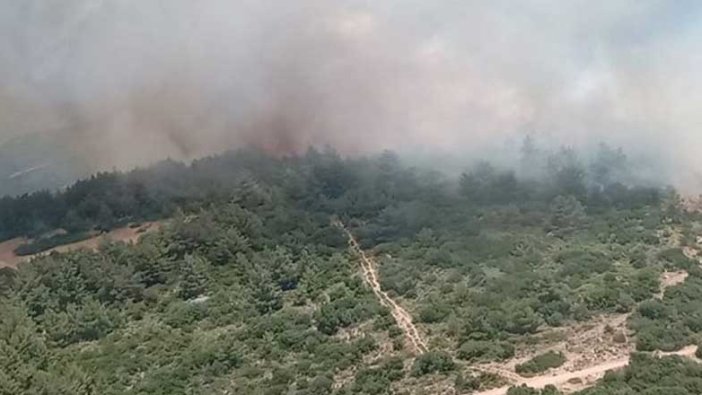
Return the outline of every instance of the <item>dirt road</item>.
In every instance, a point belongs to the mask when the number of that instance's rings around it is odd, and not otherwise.
[[[364,280],[370,287],[375,295],[379,299],[380,304],[390,309],[392,315],[398,326],[404,333],[408,342],[412,347],[415,354],[422,354],[428,350],[426,343],[413,323],[411,315],[385,292],[382,289],[378,278],[377,267],[375,260],[364,252],[355,238],[340,220],[333,220],[332,224],[342,230],[347,236],[349,245],[354,254],[358,256]]]
[[[598,380],[604,376],[607,371],[623,369],[630,363],[630,356],[627,357],[601,363],[581,370],[570,372],[566,372],[529,378],[524,378],[510,385],[513,386],[520,386],[524,384],[533,388],[541,389],[548,385],[553,385],[562,390],[577,390],[586,388],[592,385]],[[672,356],[681,356],[691,358],[695,358],[695,354],[697,350],[697,346],[689,346],[675,352],[653,353],[659,357]],[[505,395],[510,386],[505,386],[476,393],[474,395]],[[581,383],[579,384],[573,384],[571,388],[567,388],[569,381],[576,379]]]
[[[505,362],[488,364],[473,367],[481,371],[499,374],[510,382],[510,385],[477,393],[477,395],[504,395],[509,387],[525,385],[535,388],[542,388],[548,385],[553,385],[566,393],[584,389],[593,385],[609,370],[618,370],[628,366],[631,354],[634,350],[632,342],[618,343],[612,341],[612,336],[607,334],[608,330],[612,332],[627,333],[626,323],[630,313],[623,314],[604,315],[584,325],[563,328],[566,340],[548,348],[535,351],[533,355],[524,355]],[[550,350],[562,352],[567,356],[568,362],[562,366],[537,377],[525,378],[518,375],[514,372],[516,364],[521,363],[540,353]],[[660,290],[654,297],[662,298],[667,288],[683,283],[689,275],[686,271],[666,272],[660,275]],[[675,355],[694,358],[697,347],[691,346],[676,352],[666,353],[656,352],[655,356],[664,356]]]
[[[500,364],[473,366],[477,370],[498,374],[510,381],[510,385],[475,393],[475,395],[505,395],[511,386],[525,385],[539,389],[552,384],[566,393],[584,389],[593,385],[604,376],[607,371],[624,369],[630,363],[631,344],[608,344],[612,342],[603,342],[603,334],[607,327],[626,333],[626,322],[629,314],[620,314],[603,317],[602,321],[582,331],[576,329],[573,333],[589,352],[568,346],[569,340],[564,342],[564,350],[571,361],[561,368],[536,377],[524,378],[514,372],[514,361]],[[371,288],[381,304],[389,308],[397,324],[404,332],[408,343],[418,355],[427,351],[426,343],[413,323],[411,315],[386,293],[381,289],[375,260],[364,252],[351,232],[337,219],[332,222],[347,235],[349,245],[354,254],[358,256],[364,280]],[[667,288],[684,282],[688,275],[686,271],[664,272],[661,276],[661,290],[655,297],[661,298]],[[674,355],[695,358],[696,346],[690,346],[676,352],[666,353],[657,352],[653,354],[660,357]]]
[[[475,393],[475,395],[502,395],[506,394],[510,386],[520,386],[524,384],[530,387],[540,389],[548,385],[553,385],[561,389],[572,379],[578,379],[585,383],[593,382],[602,377],[608,371],[621,369],[627,366],[629,362],[629,357],[624,358],[599,364],[582,370],[571,372],[565,372],[553,375],[538,376],[531,378],[522,378],[518,381],[511,384],[511,385]]]

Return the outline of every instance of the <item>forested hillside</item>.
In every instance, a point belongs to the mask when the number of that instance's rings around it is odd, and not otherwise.
[[[105,243],[98,250],[52,254],[0,272],[0,394],[408,394],[471,393],[511,383],[490,364],[527,354],[558,329],[587,324],[597,317],[617,314],[629,321],[627,332],[640,352],[674,351],[698,342],[702,327],[702,272],[688,250],[696,247],[697,215],[683,211],[673,190],[633,184],[622,152],[604,147],[590,164],[568,149],[525,160],[518,172],[483,163],[468,168],[458,180],[407,165],[394,154],[345,159],[330,150],[311,150],[301,157],[273,158],[256,151],[238,151],[185,164],[170,161],[129,173],[101,173],[58,192],[42,192],[0,200],[0,234],[3,240],[19,236],[37,237],[60,228],[71,234],[106,229],[147,220],[163,220],[162,230],[144,235],[137,244]],[[583,394],[700,394],[702,370],[692,359],[637,354],[623,373],[613,373]],[[390,312],[364,282],[355,252],[348,249],[348,237],[331,222],[337,217],[377,262],[380,285],[390,298],[406,308],[427,343],[427,352],[417,356]],[[566,363],[555,352],[520,365],[521,373],[535,374]],[[669,287],[661,297],[661,273],[683,270],[690,275],[684,283]],[[557,393],[551,386],[543,391],[514,387],[508,394]]]

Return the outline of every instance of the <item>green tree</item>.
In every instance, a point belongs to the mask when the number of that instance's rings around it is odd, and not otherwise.
[[[430,351],[417,357],[412,367],[411,372],[413,376],[421,376],[434,373],[446,373],[455,369],[455,364],[451,356],[447,353],[435,351]]]
[[[207,263],[203,258],[192,255],[186,255],[179,269],[181,274],[180,286],[178,293],[179,297],[186,300],[197,297],[203,294],[207,287],[207,277],[206,273]]]
[[[549,224],[550,230],[557,230],[563,232],[569,232],[583,224],[586,218],[585,210],[584,207],[576,197],[571,195],[565,196],[557,196],[553,201],[550,208]]]

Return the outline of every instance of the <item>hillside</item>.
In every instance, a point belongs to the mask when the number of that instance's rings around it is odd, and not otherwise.
[[[5,240],[20,237],[51,238],[58,228],[69,234],[108,231],[129,223],[168,218],[163,226],[131,243],[105,242],[93,249],[54,252],[0,272],[0,394],[470,394],[550,394],[579,391],[586,395],[619,394],[699,394],[702,369],[690,351],[702,339],[702,275],[697,258],[700,216],[684,211],[676,194],[669,189],[625,184],[611,169],[582,162],[573,151],[558,151],[517,172],[483,163],[468,169],[458,180],[409,166],[392,153],[360,158],[342,158],[332,151],[311,150],[303,157],[273,158],[256,151],[239,151],[196,161],[191,165],[169,162],[128,173],[102,173],[55,193],[39,193],[0,201],[0,232]],[[519,386],[524,383],[546,388],[537,390]],[[615,173],[626,173],[620,162]]]

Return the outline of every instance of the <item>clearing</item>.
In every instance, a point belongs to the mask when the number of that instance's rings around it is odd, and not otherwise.
[[[128,243],[135,243],[143,234],[160,229],[162,223],[158,222],[147,222],[137,227],[127,226],[115,229],[105,233],[97,234],[93,237],[84,240],[55,247],[43,252],[36,254],[24,256],[19,256],[14,252],[16,248],[30,241],[29,239],[23,238],[16,238],[0,243],[0,268],[7,267],[16,268],[18,264],[28,261],[35,257],[49,254],[52,252],[65,252],[83,249],[92,250],[96,250],[100,244],[106,241],[118,241]]]

